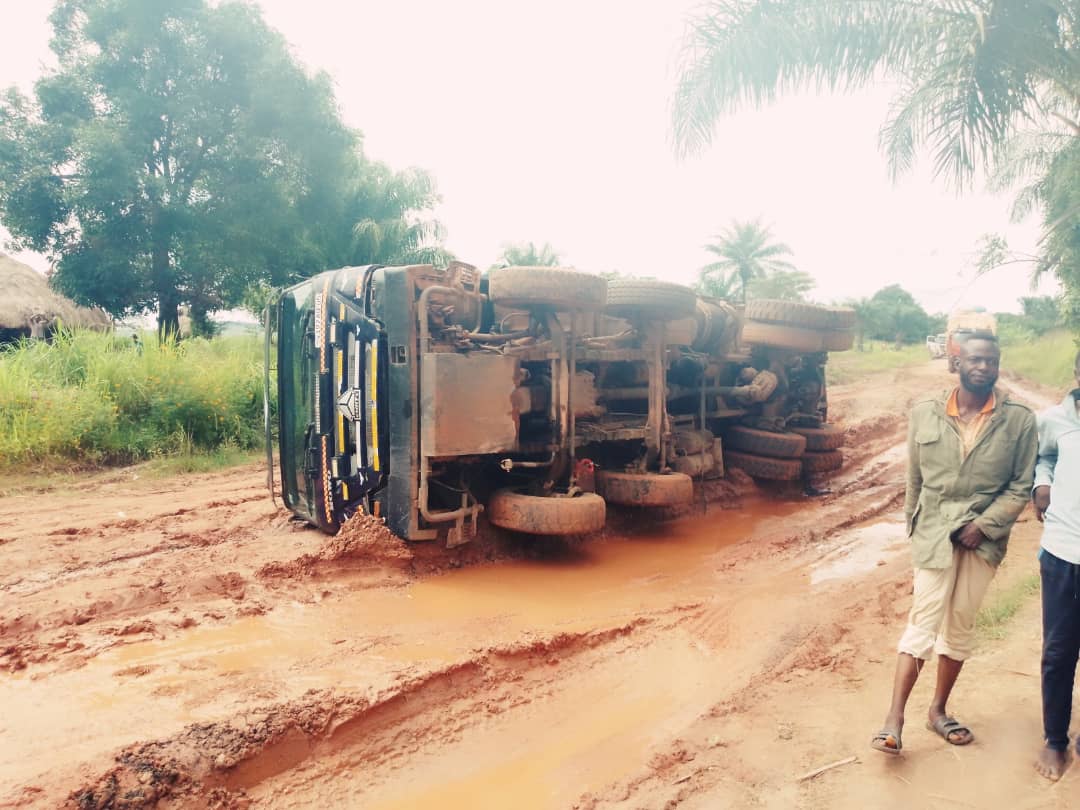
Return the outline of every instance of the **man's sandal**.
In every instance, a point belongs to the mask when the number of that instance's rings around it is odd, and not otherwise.
[[[940,736],[947,742],[953,745],[966,745],[972,742],[974,738],[971,730],[952,717],[942,716],[933,721],[927,721],[927,728]],[[960,735],[958,740],[954,735]]]
[[[871,739],[871,747],[875,750],[892,755],[898,755],[902,749],[902,743],[900,734],[885,730],[881,730]]]

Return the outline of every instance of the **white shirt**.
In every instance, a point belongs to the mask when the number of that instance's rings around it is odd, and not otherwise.
[[[1038,415],[1039,447],[1033,487],[1049,485],[1051,489],[1050,505],[1045,515],[1042,547],[1052,555],[1073,564],[1080,564],[1080,416],[1077,405],[1080,400],[1080,389],[1076,389],[1066,396],[1062,403]]]

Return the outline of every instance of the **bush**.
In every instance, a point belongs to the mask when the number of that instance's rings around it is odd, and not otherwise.
[[[61,334],[53,343],[24,342],[0,351],[0,469],[28,463],[73,460],[95,464],[125,462],[192,450],[205,451],[223,447],[254,448],[262,444],[262,350],[260,338],[248,336],[160,343],[150,334],[142,345],[101,333],[78,332]]]
[[[1058,330],[1036,338],[1020,335],[1001,333],[1002,355],[1002,365],[1007,370],[1045,385],[1065,391],[1075,387],[1074,362],[1080,345],[1072,334],[1064,330]]]

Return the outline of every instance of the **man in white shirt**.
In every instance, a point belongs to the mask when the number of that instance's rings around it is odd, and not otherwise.
[[[1044,525],[1039,557],[1042,587],[1043,619],[1042,690],[1045,745],[1036,763],[1036,770],[1050,780],[1059,780],[1067,766],[1073,689],[1080,646],[1080,357],[1078,353],[1074,369],[1077,385],[1060,404],[1039,415],[1039,450],[1032,495],[1036,516]]]

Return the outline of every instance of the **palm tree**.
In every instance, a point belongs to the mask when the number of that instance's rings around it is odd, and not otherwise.
[[[722,297],[729,295],[737,283],[741,300],[745,303],[750,282],[756,278],[762,278],[770,273],[795,270],[793,266],[781,257],[791,255],[790,247],[782,243],[774,242],[770,229],[758,220],[748,222],[733,221],[724,231],[714,237],[719,241],[704,245],[704,249],[717,256],[718,260],[700,268],[698,287],[704,292]]]
[[[992,167],[997,150],[1021,127],[1057,128],[1074,138],[1080,135],[1080,6],[1072,0],[713,0],[689,23],[672,110],[676,150],[685,155],[709,144],[718,117],[746,103],[759,106],[785,91],[805,88],[858,89],[884,78],[898,79],[901,87],[880,138],[895,175],[908,168],[922,145],[933,150],[935,172],[961,187],[970,182],[978,168]]]
[[[558,266],[561,260],[559,256],[548,242],[539,247],[531,241],[524,243],[512,243],[504,245],[500,258],[500,263],[509,266]]]
[[[395,172],[383,163],[374,162],[366,164],[348,203],[354,218],[347,250],[347,262],[354,264],[444,264],[454,257],[441,245],[446,235],[444,227],[438,220],[424,217],[440,200],[433,179],[425,172],[415,169]]]

